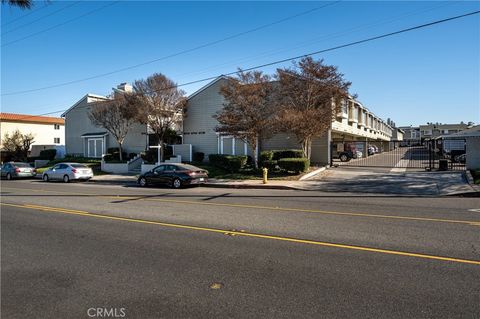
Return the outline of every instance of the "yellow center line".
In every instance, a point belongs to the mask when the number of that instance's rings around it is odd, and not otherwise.
[[[161,222],[114,216],[96,214],[85,211],[73,210],[61,208],[36,205],[22,205],[6,203],[1,203],[2,206],[18,207],[20,208],[36,210],[88,217],[97,218],[154,225],[172,228],[193,230],[233,235],[247,237],[281,241],[297,243],[320,246],[361,251],[378,253],[392,255],[411,257],[434,260],[441,261],[461,263],[476,265],[480,266],[480,261],[440,256],[416,253],[383,249],[343,244],[325,242],[313,240],[292,238],[279,236],[254,233],[212,228]]]
[[[244,209],[255,209],[275,211],[280,211],[306,213],[311,213],[327,215],[348,216],[374,218],[420,221],[425,222],[434,222],[447,223],[462,224],[472,226],[479,226],[480,221],[457,220],[436,218],[391,215],[366,213],[360,212],[356,213],[350,212],[342,212],[322,210],[295,208],[269,206],[226,203],[201,202],[199,201],[152,198],[145,198],[144,195],[133,195],[129,196],[121,195],[103,195],[87,193],[81,193],[60,191],[44,190],[34,190],[40,192],[47,192],[68,194],[73,196],[78,195],[92,196],[99,198],[105,198],[121,200],[134,200],[159,202],[194,205],[241,208]],[[9,187],[3,187],[8,189],[31,190],[28,189]]]

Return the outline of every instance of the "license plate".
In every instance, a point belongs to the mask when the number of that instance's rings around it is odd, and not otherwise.
[[[199,178],[199,181],[204,181],[204,178]]]

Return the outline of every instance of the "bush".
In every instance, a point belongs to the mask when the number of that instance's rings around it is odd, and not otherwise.
[[[54,160],[56,155],[57,151],[56,149],[45,149],[47,150],[42,150],[39,155],[40,159],[49,160]]]
[[[279,161],[273,160],[264,160],[261,165],[261,167],[266,168],[270,170],[275,170],[277,168],[278,162]]]
[[[206,155],[202,152],[194,152],[192,156],[193,163],[194,162],[200,163],[203,162],[204,158],[204,155]]]
[[[303,151],[301,150],[289,149],[291,150],[276,150],[272,151],[273,153],[272,159],[275,160],[283,159],[284,158],[303,158]]]
[[[290,172],[295,172],[297,173],[302,172],[306,172],[308,169],[310,165],[310,161],[306,158],[283,158],[279,160],[278,159],[278,164],[281,169]]]
[[[259,157],[259,162],[268,161],[272,160],[273,158],[273,151],[261,151]]]
[[[210,154],[209,157],[209,162],[213,165],[227,170],[232,172],[236,172],[245,166],[247,162],[248,158],[247,156],[223,155],[225,154]]]
[[[132,153],[134,152],[130,153],[129,152],[128,158],[129,160],[132,159],[137,156],[137,153]]]

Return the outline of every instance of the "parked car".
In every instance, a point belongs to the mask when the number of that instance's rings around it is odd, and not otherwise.
[[[161,184],[169,186],[173,188],[178,188],[189,185],[197,185],[206,183],[208,179],[208,173],[207,171],[192,165],[184,164],[163,164],[158,166],[157,166],[150,171],[143,174],[138,178],[138,184],[143,187],[150,185],[157,185]]]
[[[340,158],[340,161],[345,162],[350,161],[352,158],[355,159],[357,158],[358,152],[354,143],[345,143],[343,147],[343,151],[337,151],[333,150],[334,152],[334,157]],[[335,156],[335,152],[337,152],[336,156]]]
[[[375,154],[376,152],[375,147],[371,145],[371,146],[368,147],[368,155],[370,156]]]
[[[19,162],[7,162],[9,163],[4,163],[1,167],[0,171],[1,173],[1,177],[6,179],[9,180],[16,178],[31,178],[36,176],[36,172],[35,168],[34,168],[27,163]]]
[[[66,184],[72,180],[88,180],[93,177],[93,173],[92,169],[87,166],[83,164],[77,163],[58,163],[52,167],[47,170],[43,172],[42,177],[43,181],[47,182],[51,180],[63,180]]]
[[[458,155],[454,156],[453,161],[454,162],[464,164],[466,163],[466,154],[460,154],[462,155]]]

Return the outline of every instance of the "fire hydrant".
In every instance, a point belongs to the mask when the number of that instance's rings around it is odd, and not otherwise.
[[[263,173],[263,184],[267,184],[268,178],[268,168],[264,168],[262,169]]]

